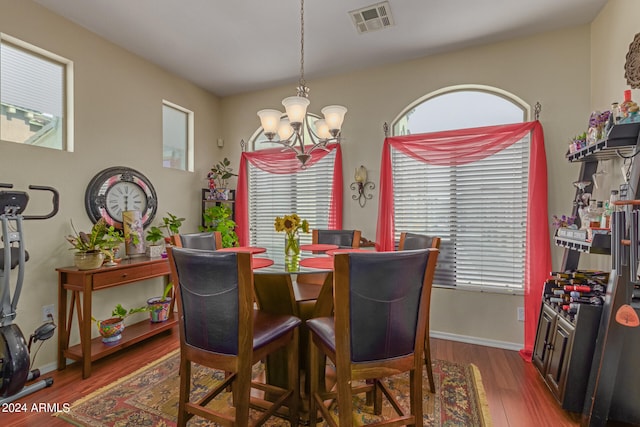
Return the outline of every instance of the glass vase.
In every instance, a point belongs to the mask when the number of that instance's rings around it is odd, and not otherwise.
[[[285,237],[285,267],[286,271],[299,271],[300,251],[300,246],[299,237],[297,233],[292,234],[287,234]]]

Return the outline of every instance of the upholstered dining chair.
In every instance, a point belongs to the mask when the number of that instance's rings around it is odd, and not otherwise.
[[[312,229],[312,244],[333,244],[337,245],[341,248],[359,248],[360,244],[361,232],[360,230],[338,230]]]
[[[172,243],[174,246],[194,249],[215,250],[222,248],[222,237],[220,231],[213,231],[209,232],[204,232],[184,234],[176,234],[172,236]]]
[[[253,425],[260,425],[276,412],[287,413],[292,426],[298,426],[299,385],[298,370],[298,327],[301,322],[297,317],[290,315],[279,315],[254,309],[253,276],[250,253],[223,252],[167,247],[172,280],[177,287],[180,340],[180,382],[178,416],[178,426],[185,426],[188,419],[196,415],[226,426],[244,427],[249,425],[249,406],[266,410]],[[272,353],[281,350],[286,351],[288,383],[286,389],[252,381],[252,366]],[[192,363],[224,371],[226,377],[197,402],[190,401]],[[232,412],[225,400],[218,406],[205,406],[231,385]],[[253,387],[276,399],[268,401],[250,393]],[[283,405],[288,406],[288,411],[284,411]]]
[[[331,244],[336,245],[340,248],[360,248],[361,231],[357,230],[339,230],[317,229],[312,229],[312,244]],[[319,273],[315,274],[307,274],[298,278],[299,283],[306,283],[322,285],[327,277],[327,273]]]
[[[426,235],[406,232],[401,232],[398,249],[399,251],[408,250],[432,248],[440,249],[440,245],[441,241],[440,237]],[[435,392],[435,384],[433,375],[431,355],[430,351],[429,322],[430,313],[428,309],[426,313],[427,318],[425,331],[426,335],[425,338],[424,353],[425,365],[427,369],[428,379],[431,392]]]
[[[310,360],[310,425],[315,425],[318,409],[328,424],[333,426],[348,427],[353,425],[353,394],[374,391],[374,414],[379,415],[382,409],[382,392],[398,415],[381,421],[375,425],[423,425],[422,392],[422,359],[426,321],[425,312],[430,304],[431,288],[439,249],[423,250],[371,253],[354,253],[336,254],[334,260],[334,316],[309,319],[306,323],[311,333]],[[410,412],[400,405],[381,379],[409,371],[410,393]],[[336,370],[336,386],[330,391],[323,391],[319,383],[317,359],[325,354],[334,363]],[[330,406],[325,405],[326,400],[337,401],[338,413],[338,423],[332,418]]]

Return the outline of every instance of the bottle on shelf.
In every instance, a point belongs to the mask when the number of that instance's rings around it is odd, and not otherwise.
[[[628,117],[629,113],[629,109],[633,103],[632,99],[631,98],[631,90],[625,90],[624,93],[624,100],[620,105],[620,111],[621,117],[623,120]]]
[[[615,125],[619,123],[622,118],[620,106],[618,102],[613,102],[611,106],[611,111],[610,118],[612,125]]]

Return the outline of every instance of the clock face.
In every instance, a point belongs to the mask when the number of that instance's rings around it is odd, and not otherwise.
[[[123,211],[140,211],[144,227],[150,224],[155,216],[157,205],[157,197],[154,189],[149,180],[141,173],[133,169],[125,167],[113,167],[104,170],[97,174],[88,185],[85,195],[85,205],[88,215],[95,224],[101,217],[105,219],[107,223],[117,228],[122,228]]]
[[[107,190],[106,196],[106,209],[109,215],[120,222],[123,222],[123,211],[136,210],[142,212],[146,211],[147,200],[145,192],[140,186],[133,182],[122,181],[115,184]]]

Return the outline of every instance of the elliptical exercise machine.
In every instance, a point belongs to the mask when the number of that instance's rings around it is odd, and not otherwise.
[[[19,327],[13,323],[16,316],[16,310],[24,279],[25,264],[29,257],[28,252],[24,249],[22,227],[23,220],[44,220],[52,217],[58,212],[59,196],[58,191],[51,187],[30,185],[28,189],[52,192],[52,211],[45,215],[22,215],[30,198],[25,191],[0,191],[0,220],[2,244],[0,250],[0,404],[8,403],[53,384],[53,378],[46,378],[25,387],[26,383],[40,377],[39,369],[30,370],[30,347],[33,342],[49,339],[54,333],[56,326],[52,319],[36,329],[27,344]],[[17,267],[17,276],[12,299],[11,290],[10,272]],[[13,188],[13,185],[0,183],[0,188]]]

